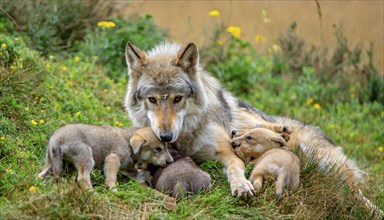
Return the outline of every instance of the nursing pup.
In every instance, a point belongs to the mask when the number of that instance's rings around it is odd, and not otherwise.
[[[153,188],[159,191],[167,194],[173,197],[178,199],[191,196],[197,194],[199,191],[206,190],[211,187],[211,179],[210,175],[206,172],[202,170],[193,162],[191,158],[185,156],[176,150],[171,148],[169,151],[175,161],[166,167],[161,167],[150,164],[140,164],[138,167],[141,172],[144,172],[143,176],[146,182]]]
[[[254,167],[249,178],[253,185],[256,192],[262,188],[263,180],[266,176],[271,175],[273,176],[276,182],[276,188],[275,199],[280,199],[283,194],[284,188],[286,186],[293,190],[297,189],[299,185],[300,167],[300,161],[298,157],[287,149],[287,142],[289,139],[289,135],[285,133],[279,134],[264,128],[254,128],[239,134],[233,130],[232,134],[236,137],[231,142],[231,144],[237,153],[238,152],[241,156],[248,158],[254,165]]]
[[[56,178],[61,175],[64,162],[74,164],[78,172],[77,179],[78,183],[85,189],[92,189],[92,184],[90,178],[90,173],[94,167],[103,168],[105,177],[105,184],[108,188],[112,188],[116,185],[117,172],[121,169],[133,168],[137,161],[163,166],[174,161],[168,150],[167,145],[159,141],[150,128],[124,128],[105,126],[98,126],[83,124],[72,124],[59,128],[51,137],[48,143],[46,153],[46,162],[42,170],[37,177],[43,177],[50,173]]]
[[[163,43],[145,52],[128,43],[126,49],[126,57],[129,75],[128,91],[125,100],[125,106],[129,117],[135,126],[150,126],[160,140],[170,143],[180,151],[195,160],[199,161],[213,159],[221,161],[231,187],[232,195],[239,197],[250,197],[254,195],[253,186],[244,176],[245,165],[235,154],[231,149],[229,136],[231,131],[246,128],[253,128],[257,125],[270,123],[286,125],[292,128],[291,139],[288,143],[290,150],[301,145],[308,147],[303,152],[308,155],[312,153],[311,149],[316,149],[319,153],[317,159],[328,159],[332,162],[339,163],[332,152],[338,153],[337,157],[343,157],[347,162],[342,164],[345,168],[345,178],[352,178],[352,182],[361,180],[363,178],[361,170],[340,150],[333,151],[339,147],[321,130],[317,127],[289,118],[268,115],[244,102],[239,100],[221,86],[219,82],[201,67],[199,63],[199,55],[197,47],[193,42],[183,47],[177,44]]]

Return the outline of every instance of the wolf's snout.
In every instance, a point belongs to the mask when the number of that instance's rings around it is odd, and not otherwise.
[[[161,141],[165,142],[169,142],[171,141],[173,137],[173,133],[170,131],[164,131],[160,132],[160,137]]]
[[[169,159],[166,160],[167,165],[173,163],[174,162],[173,158],[171,159],[167,160]]]

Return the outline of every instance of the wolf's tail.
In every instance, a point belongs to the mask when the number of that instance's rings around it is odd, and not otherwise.
[[[63,162],[63,156],[62,154],[60,141],[53,137],[49,140],[48,147],[48,156],[51,163],[52,172],[54,176],[60,176],[62,172]]]
[[[364,203],[365,207],[369,210],[371,214],[374,219],[382,219],[384,216],[384,212],[377,206],[371,201],[365,197],[358,185],[364,181],[364,177],[363,177],[366,173],[359,169],[352,160],[347,158],[342,151],[341,147],[333,147],[329,149],[325,148],[314,148],[303,143],[300,143],[299,146],[300,149],[307,157],[316,159],[320,168],[327,173],[335,168],[342,174],[341,177],[345,180],[348,185],[358,191],[356,197]]]

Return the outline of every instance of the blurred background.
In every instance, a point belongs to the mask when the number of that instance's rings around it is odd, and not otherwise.
[[[126,8],[128,14],[136,13],[140,15],[149,14],[153,15],[155,23],[159,26],[169,30],[170,35],[175,41],[184,42],[193,41],[201,45],[205,42],[214,25],[219,19],[227,24],[242,27],[242,37],[256,45],[255,36],[260,35],[265,36],[265,44],[258,45],[260,50],[272,45],[278,36],[285,32],[293,21],[297,21],[297,34],[305,39],[307,43],[318,46],[335,47],[337,43],[334,33],[337,26],[342,26],[350,45],[362,44],[363,48],[368,48],[371,42],[374,43],[373,50],[375,54],[375,63],[383,74],[384,48],[384,1],[371,1],[366,1],[133,1]],[[219,10],[220,18],[215,17],[209,18],[208,12],[212,10]]]

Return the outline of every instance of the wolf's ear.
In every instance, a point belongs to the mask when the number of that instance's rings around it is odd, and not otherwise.
[[[143,52],[128,41],[126,47],[125,53],[126,59],[127,64],[130,69],[134,69],[139,66],[143,64],[145,60],[145,53]]]
[[[132,148],[134,154],[137,154],[142,146],[146,141],[142,136],[138,134],[134,134],[130,140],[130,145]]]
[[[199,61],[199,53],[197,47],[194,43],[189,43],[184,49],[180,50],[178,57],[177,64],[178,65],[182,67],[187,73],[193,73],[196,71],[196,67]]]
[[[272,141],[280,145],[280,147],[287,147],[287,143],[285,139],[284,138],[279,136],[280,137],[275,137],[271,138],[271,142]]]

